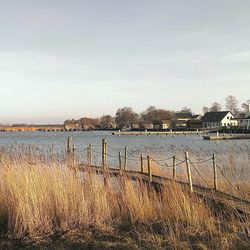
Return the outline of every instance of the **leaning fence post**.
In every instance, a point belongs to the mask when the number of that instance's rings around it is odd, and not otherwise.
[[[190,164],[188,156],[188,152],[186,150],[185,154],[185,158],[187,170],[188,180],[191,193],[193,192],[192,177],[191,178]]]
[[[151,160],[148,154],[147,156],[148,170],[149,182],[152,182],[152,178],[151,165]]]
[[[218,189],[217,178],[217,173],[216,162],[215,153],[213,153],[213,157],[212,158],[213,162],[213,166],[214,180],[214,189],[217,190]]]
[[[143,159],[143,155],[140,155],[141,171],[142,174],[144,172]]]
[[[124,154],[124,170],[128,169],[127,168],[127,149],[129,148],[125,147]]]
[[[118,159],[119,157],[119,170],[121,176],[122,173],[122,159],[121,152],[119,152],[118,157],[119,155]]]
[[[174,154],[173,159],[173,180],[176,180],[176,158]]]

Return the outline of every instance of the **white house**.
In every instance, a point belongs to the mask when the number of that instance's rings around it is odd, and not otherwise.
[[[202,117],[203,127],[204,128],[209,128],[207,129],[214,128],[229,127],[233,127],[238,125],[238,121],[234,115],[229,111],[222,111],[218,112],[208,112]]]

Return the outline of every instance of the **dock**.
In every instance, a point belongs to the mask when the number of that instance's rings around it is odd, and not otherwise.
[[[219,136],[215,135],[211,136],[203,136],[204,140],[229,140],[233,139],[237,140],[242,139],[250,139],[250,135],[237,135],[230,134],[226,135],[223,135]]]
[[[201,130],[199,131],[128,131],[114,132],[111,134],[115,135],[119,135],[117,136],[124,135],[174,135],[185,134],[183,135],[192,134],[206,134],[212,131],[208,130],[210,131],[205,131]]]

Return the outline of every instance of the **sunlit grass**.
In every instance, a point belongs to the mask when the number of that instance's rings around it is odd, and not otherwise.
[[[94,244],[110,237],[108,241],[115,245],[124,244],[128,246],[133,241],[133,245],[141,248],[152,247],[157,249],[164,248],[189,248],[201,246],[211,248],[215,247],[229,249],[238,244],[247,245],[246,229],[249,225],[249,221],[242,222],[233,211],[229,210],[222,212],[199,197],[189,192],[173,182],[166,184],[160,192],[141,181],[132,181],[124,175],[118,178],[107,177],[105,184],[102,177],[90,171],[84,173],[68,168],[66,159],[62,159],[57,155],[45,156],[40,152],[34,150],[20,154],[13,152],[2,151],[0,159],[0,222],[2,227],[1,232],[13,238],[27,239],[37,242],[48,239],[55,235],[71,241],[81,238]],[[245,236],[244,240],[240,240],[239,233]]]

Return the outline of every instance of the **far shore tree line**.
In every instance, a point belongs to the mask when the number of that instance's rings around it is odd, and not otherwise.
[[[174,118],[176,113],[180,112],[183,113],[189,113],[194,114],[190,108],[184,106],[180,111],[176,111],[160,108],[156,108],[155,106],[149,106],[146,110],[140,113],[136,113],[132,107],[127,107],[119,108],[114,116],[108,115],[104,115],[99,118],[92,118],[84,117],[77,120],[73,119],[69,119],[64,122],[64,125],[76,124],[83,128],[100,128],[104,129],[123,128],[130,127],[135,124],[153,123],[158,122],[163,120],[167,120],[172,121]],[[245,101],[239,108],[239,103],[235,96],[230,95],[225,98],[225,106],[224,110],[231,111],[236,117],[240,117],[247,113],[250,105],[250,100]],[[223,106],[218,102],[214,102],[209,107],[205,105],[202,109],[204,114],[207,112],[217,112],[223,110]]]

